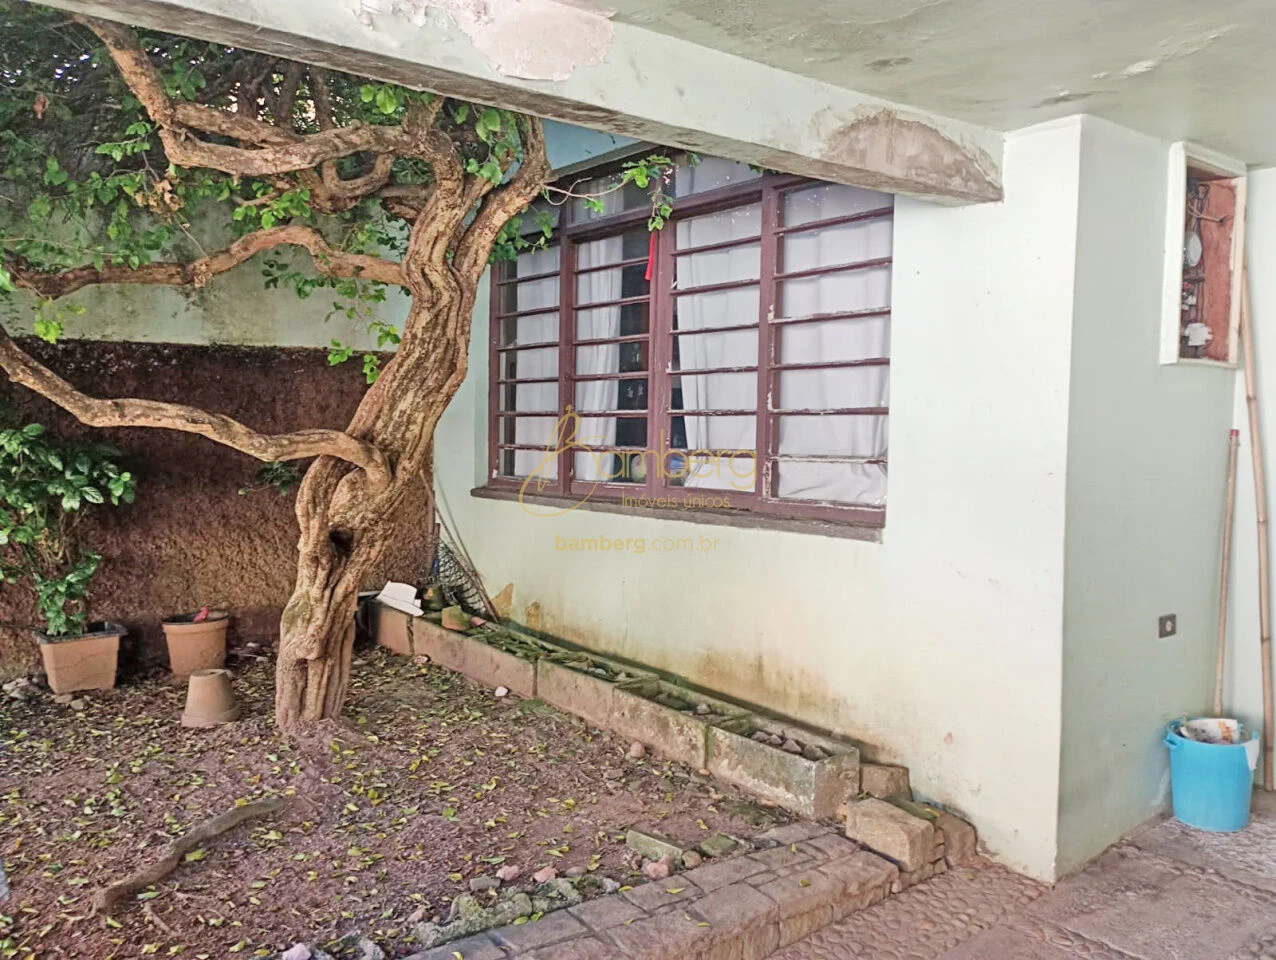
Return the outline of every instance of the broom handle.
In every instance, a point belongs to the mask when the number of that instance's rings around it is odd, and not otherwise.
[[[1273,711],[1273,666],[1271,646],[1270,609],[1270,556],[1267,509],[1268,503],[1256,386],[1256,367],[1247,268],[1246,264],[1242,269],[1240,317],[1240,331],[1245,360],[1244,368],[1255,492],[1258,541],[1260,643],[1263,695],[1264,790],[1272,792],[1274,773],[1273,738],[1276,733]]]
[[[1226,635],[1229,595],[1231,546],[1234,521],[1239,429],[1230,430],[1225,515],[1222,550],[1220,598],[1213,716],[1222,717]]]

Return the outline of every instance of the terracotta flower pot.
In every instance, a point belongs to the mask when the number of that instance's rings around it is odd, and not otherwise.
[[[226,611],[212,611],[206,619],[200,622],[194,622],[195,613],[185,614],[165,618],[162,623],[168,648],[172,672],[179,677],[186,677],[198,670],[218,669],[224,666],[226,655],[226,635],[230,614]]]
[[[232,692],[230,671],[223,669],[195,670],[190,674],[186,707],[181,717],[182,726],[200,728],[211,727],[238,719],[239,709]]]
[[[37,637],[49,685],[55,693],[60,694],[84,690],[113,688],[115,683],[120,637],[127,632],[123,625],[107,622],[90,623],[86,632],[80,635],[52,637],[39,633]]]

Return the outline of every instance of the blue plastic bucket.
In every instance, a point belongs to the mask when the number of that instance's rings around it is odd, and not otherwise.
[[[1185,824],[1208,831],[1233,832],[1243,829],[1249,823],[1253,776],[1249,757],[1257,752],[1245,743],[1204,743],[1182,736],[1179,730],[1185,721],[1175,720],[1167,728],[1165,742],[1170,749],[1172,796],[1174,816]],[[1258,734],[1253,733],[1252,740],[1257,742]]]

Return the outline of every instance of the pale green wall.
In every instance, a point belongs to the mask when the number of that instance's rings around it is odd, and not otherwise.
[[[577,510],[559,518],[532,517],[516,503],[471,498],[469,491],[486,474],[487,322],[484,306],[476,315],[470,375],[443,420],[436,441],[438,482],[455,525],[492,590],[514,582],[514,617],[524,619],[535,604],[547,629],[595,648],[622,654],[873,744],[881,758],[909,764],[917,791],[973,817],[990,849],[1017,868],[1048,878],[1054,866],[1058,771],[1065,458],[1079,127],[1069,122],[1008,137],[1005,203],[952,209],[903,199],[897,205],[893,312],[890,512],[882,543]],[[590,554],[559,551],[556,539],[603,535],[616,538],[710,537],[717,550],[691,554]]]
[[[1059,874],[1070,871],[1164,807],[1168,788],[1168,753],[1162,742],[1164,725],[1175,716],[1204,712],[1212,696],[1221,524],[1234,375],[1230,370],[1158,363],[1169,144],[1089,116],[1083,120],[1067,468],[1066,572],[1063,647],[1063,725],[1059,796]],[[1177,613],[1178,635],[1158,641],[1158,616]]]

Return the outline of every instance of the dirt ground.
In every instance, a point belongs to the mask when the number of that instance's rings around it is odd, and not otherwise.
[[[184,688],[163,677],[84,697],[83,710],[56,703],[48,692],[0,703],[0,843],[13,894],[0,908],[0,957],[135,958],[265,956],[298,940],[321,942],[355,930],[373,938],[393,957],[413,952],[408,939],[414,921],[442,915],[473,878],[512,864],[523,870],[520,886],[540,867],[581,868],[623,883],[642,883],[638,861],[624,843],[624,828],[636,824],[693,844],[717,831],[748,839],[771,825],[772,812],[686,768],[654,758],[630,760],[627,743],[535,701],[501,698],[455,674],[378,651],[357,654],[346,717],[292,741],[279,734],[270,718],[273,661],[232,661],[243,720],[206,732],[180,727]],[[155,858],[166,841],[243,799],[287,792],[296,796],[281,815],[245,824],[196,851],[163,882],[118,906],[112,916],[88,916],[95,890]]]

